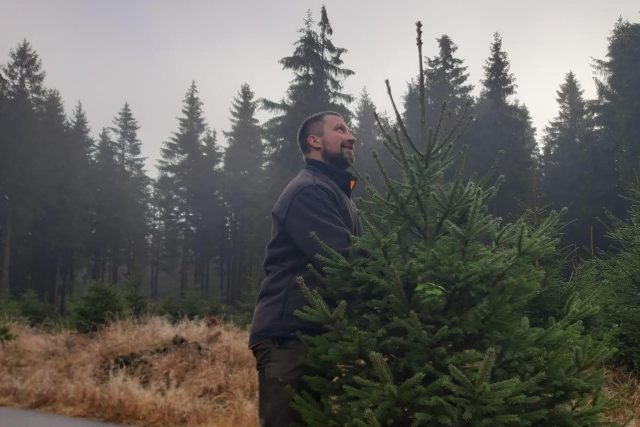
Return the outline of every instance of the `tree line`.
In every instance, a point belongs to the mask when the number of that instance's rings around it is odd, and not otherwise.
[[[163,143],[157,177],[153,180],[145,169],[138,132],[140,125],[127,102],[98,133],[91,129],[81,102],[67,115],[60,92],[45,85],[45,71],[35,50],[27,40],[18,44],[0,70],[0,249],[0,294],[2,299],[17,298],[29,289],[64,314],[68,299],[89,281],[141,286],[151,298],[186,296],[189,292],[233,306],[252,303],[262,274],[261,265],[270,226],[270,208],[280,190],[302,165],[296,139],[297,127],[306,116],[321,110],[334,110],[346,115],[359,141],[357,171],[378,184],[399,174],[399,163],[383,153],[384,137],[375,122],[401,123],[393,118],[375,114],[375,107],[365,89],[357,98],[343,90],[343,81],[355,73],[345,65],[347,50],[332,43],[333,29],[323,6],[317,23],[308,12],[291,55],[279,60],[284,70],[294,75],[281,100],[259,99],[247,83],[241,86],[230,107],[230,130],[220,135],[208,125],[195,81],[187,88],[176,129]],[[569,69],[557,93],[558,114],[542,132],[543,149],[538,151],[530,113],[517,99],[517,85],[499,34],[494,34],[477,97],[462,58],[456,56],[457,46],[447,34],[438,38],[439,52],[424,58],[424,91],[420,91],[419,76],[407,83],[402,105],[397,106],[397,114],[407,126],[395,130],[415,138],[426,132],[445,133],[462,123],[467,129],[454,147],[464,152],[460,173],[500,184],[489,209],[507,223],[526,211],[534,223],[541,212],[566,207],[563,241],[569,262],[610,248],[605,226],[608,212],[622,217],[627,207],[621,195],[633,184],[640,153],[640,107],[637,48],[640,44],[640,24],[619,20],[611,32],[606,58],[595,61],[597,99],[585,99],[580,83]],[[262,109],[271,113],[270,119],[260,124],[255,114]],[[426,115],[422,119],[420,105],[425,104]]]

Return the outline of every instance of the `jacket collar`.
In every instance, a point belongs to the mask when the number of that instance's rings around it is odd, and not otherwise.
[[[346,195],[350,197],[351,195],[351,191],[356,187],[357,179],[353,174],[348,171],[337,168],[327,163],[313,159],[305,159],[306,163],[306,168],[313,171],[321,173],[331,178]]]

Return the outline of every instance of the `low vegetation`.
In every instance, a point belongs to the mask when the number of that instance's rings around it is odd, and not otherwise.
[[[6,328],[14,339],[3,341],[0,351],[0,404],[41,409],[62,414],[134,425],[155,426],[257,426],[257,378],[254,359],[247,347],[247,332],[232,326],[222,325],[214,316],[200,320],[184,320],[174,323],[163,317],[149,317],[138,320],[128,319],[118,320],[91,334],[81,334],[67,330],[47,331],[17,322],[7,323]]]
[[[221,325],[214,316],[200,320],[183,320],[175,324],[162,317],[149,317],[139,320],[128,319],[118,320],[95,333],[81,334],[67,330],[48,331],[17,322],[4,324],[14,339],[2,342],[0,349],[0,405],[34,408],[66,415],[98,419],[125,424],[156,427],[169,426],[253,427],[258,425],[257,410],[257,378],[254,361],[246,345],[248,337],[246,331],[227,325]],[[620,395],[623,403],[607,416],[611,420],[631,427],[640,426],[640,380],[624,371],[610,370],[607,376],[607,395]]]

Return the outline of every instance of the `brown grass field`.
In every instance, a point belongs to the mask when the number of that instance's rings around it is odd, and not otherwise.
[[[82,335],[67,331],[50,333],[15,323],[9,328],[17,338],[4,344],[0,351],[0,405],[40,409],[62,414],[141,426],[211,426],[230,427],[257,426],[257,378],[254,359],[247,347],[247,332],[230,326],[210,325],[203,321],[183,321],[174,325],[162,318],[153,317],[142,320],[120,320],[93,335]]]
[[[83,335],[68,331],[50,332],[28,327],[19,323],[10,323],[10,330],[17,338],[0,346],[0,405],[39,409],[61,414],[140,426],[180,426],[257,427],[257,378],[254,359],[247,347],[247,332],[232,326],[215,324],[210,321],[183,321],[175,325],[163,318],[151,317],[141,320],[121,320],[92,335]],[[640,381],[627,374],[609,371],[606,393],[622,395],[622,404],[607,417],[612,421],[622,422],[629,421],[628,426],[640,426]]]

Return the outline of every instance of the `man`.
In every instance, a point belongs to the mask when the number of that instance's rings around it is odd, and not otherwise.
[[[309,264],[322,273],[322,265],[314,256],[320,252],[320,247],[310,233],[315,233],[320,240],[338,252],[346,254],[349,249],[351,236],[361,234],[361,227],[350,195],[356,181],[354,177],[347,169],[354,160],[355,139],[341,115],[334,112],[322,112],[304,119],[298,133],[298,143],[305,159],[306,166],[284,189],[272,210],[272,237],[267,247],[264,265],[265,273],[255,310],[250,335],[250,346],[256,358],[259,375],[259,410],[261,427],[285,427],[298,420],[297,414],[290,407],[290,387],[296,389],[303,372],[304,349],[296,334],[300,332],[307,334],[321,333],[321,329],[318,325],[299,319],[293,312],[307,304],[296,278],[301,276],[309,287],[318,286],[318,280],[308,269]]]

